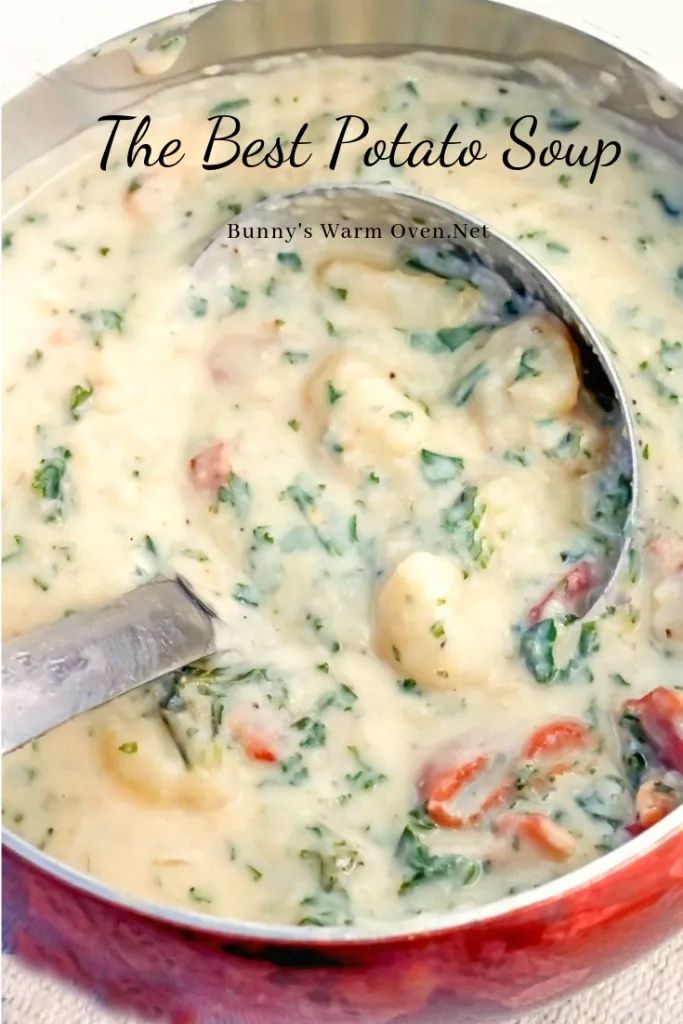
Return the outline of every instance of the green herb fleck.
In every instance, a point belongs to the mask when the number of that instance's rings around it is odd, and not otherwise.
[[[245,583],[237,583],[233,589],[232,594],[233,598],[240,603],[244,604],[251,607],[258,607],[260,602],[260,595],[253,585]]]
[[[525,349],[520,358],[518,369],[515,377],[515,381],[520,381],[532,377],[536,377],[540,375],[540,371],[533,365],[532,360],[538,357],[539,351],[536,347]]]
[[[387,776],[383,773],[373,768],[363,760],[356,746],[350,746],[346,748],[357,765],[357,770],[346,774],[344,779],[357,789],[368,790],[374,789],[377,785],[386,780]]]
[[[60,447],[56,449],[52,457],[48,459],[42,459],[32,478],[32,489],[43,499],[50,503],[50,507],[47,512],[47,521],[52,521],[61,518],[63,512],[64,490],[64,482],[66,474],[68,461],[71,457],[71,453],[68,449]]]
[[[190,313],[196,318],[202,318],[206,315],[208,308],[208,301],[205,297],[195,294],[191,294],[189,302]]]
[[[396,857],[404,869],[404,877],[399,889],[399,894],[406,894],[419,885],[439,879],[452,879],[454,883],[460,886],[470,885],[476,882],[481,875],[481,866],[479,862],[457,854],[441,856],[432,853],[416,834],[411,826],[407,826],[400,837],[396,851]]]
[[[420,455],[420,467],[423,478],[432,486],[439,486],[455,479],[462,471],[464,467],[463,459],[459,457],[441,454],[422,448]]]
[[[241,109],[249,105],[250,101],[248,98],[235,98],[237,99],[223,101],[213,106],[209,112],[209,117],[213,117],[224,114],[231,113],[236,110]]]
[[[309,353],[301,351],[285,351],[283,354],[283,359],[290,364],[299,364],[308,361],[309,357]]]
[[[332,382],[328,381],[327,384],[327,397],[329,404],[335,404],[339,399],[343,397],[344,392],[337,390],[334,386]]]
[[[294,271],[301,271],[303,267],[302,261],[298,253],[291,251],[285,251],[277,253],[277,261],[283,265]]]
[[[303,759],[301,753],[296,753],[288,759],[280,763],[280,769],[285,778],[288,785],[295,786],[299,786],[308,779],[309,773],[307,768],[303,763]]]
[[[451,399],[456,406],[462,406],[469,400],[478,384],[482,380],[488,375],[488,369],[485,363],[481,362],[476,365],[466,374],[460,380],[456,385],[451,394]]]
[[[455,352],[482,330],[490,330],[494,325],[486,322],[463,324],[455,327],[443,328],[435,332],[415,332],[411,334],[409,339],[411,347],[417,350],[434,354]]]
[[[522,633],[520,643],[520,652],[526,666],[536,681],[542,683],[550,682],[554,677],[556,670],[554,651],[554,646],[557,636],[557,628],[553,619],[544,619],[529,627]]]
[[[26,359],[26,367],[30,369],[38,365],[42,360],[44,356],[43,350],[36,348],[30,353]]]
[[[202,904],[211,904],[213,901],[211,896],[210,896],[204,891],[195,886],[191,886],[188,891],[190,897],[194,902]]]
[[[247,305],[249,297],[249,291],[235,285],[231,285],[229,289],[229,297],[233,307],[237,310],[244,309]]]
[[[325,746],[327,737],[325,724],[320,720],[305,716],[294,723],[293,727],[304,734],[299,744],[301,748],[317,748]]]
[[[93,393],[93,387],[88,381],[84,384],[78,384],[74,386],[70,394],[69,402],[68,406],[73,420],[79,420],[82,414],[82,408],[89,400]]]
[[[124,318],[122,314],[115,310],[111,309],[98,309],[100,310],[87,311],[80,314],[80,318],[88,327],[90,338],[96,346],[100,345],[103,336],[105,332],[109,332],[122,334],[124,330]]]
[[[217,496],[220,503],[227,504],[234,508],[239,519],[244,518],[249,508],[251,500],[251,489],[248,482],[231,471],[225,485],[219,488]]]

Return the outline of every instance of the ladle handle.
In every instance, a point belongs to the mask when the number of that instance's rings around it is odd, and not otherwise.
[[[55,623],[3,643],[2,696],[2,753],[13,750],[63,722],[214,651],[215,647],[213,616],[180,578],[151,581],[100,609],[70,615]]]

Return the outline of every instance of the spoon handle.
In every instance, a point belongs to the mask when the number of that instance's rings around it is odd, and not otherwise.
[[[196,598],[185,582],[178,578],[149,582],[100,609],[70,615],[55,623],[3,643],[2,696],[2,753],[8,752],[64,722],[80,714],[215,651],[213,613]]]

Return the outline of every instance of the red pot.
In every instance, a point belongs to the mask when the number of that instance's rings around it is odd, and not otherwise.
[[[573,874],[537,889],[483,908],[444,915],[433,927],[373,937],[358,930],[300,928],[220,922],[204,915],[154,907],[129,900],[44,856],[13,837],[8,840],[4,874],[6,946],[38,966],[50,968],[114,1004],[178,1024],[319,1024],[407,1022],[411,1024],[475,1024],[506,1017],[568,995],[625,966],[683,926],[683,808],[643,835]]]
[[[623,967],[683,926],[683,807],[628,844],[572,874],[534,890],[485,907],[445,914],[429,926],[420,919],[404,930],[373,935],[359,930],[297,928],[229,922],[131,900],[64,866],[10,834],[6,836],[4,883],[6,947],[38,966],[47,967],[129,1010],[181,1024],[329,1024],[402,1022],[413,1024],[477,1024],[524,1012],[590,984]],[[285,0],[249,0],[218,5],[187,29],[188,41],[175,66],[152,80],[137,74],[125,51],[126,40],[109,45],[86,61],[76,61],[17,96],[6,108],[6,165],[12,170],[93,123],[96,117],[142,99],[166,81],[194,78],[204,65],[227,64],[267,53],[349,45],[371,52],[452,47],[506,61],[545,56],[570,70],[580,67],[583,80],[609,71],[624,88],[608,100],[623,117],[636,113],[641,126],[654,121],[647,90],[655,75],[610,45],[575,30],[517,10],[477,0],[344,0],[344,19],[333,0],[295,0],[284,17]],[[657,143],[677,153],[683,140],[683,103],[676,116],[651,128]],[[160,22],[149,28],[155,33],[178,32],[177,24]]]

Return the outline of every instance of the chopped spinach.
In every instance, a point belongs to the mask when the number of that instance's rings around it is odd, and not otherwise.
[[[250,99],[242,97],[231,100],[222,101],[211,108],[208,116],[213,117],[233,112],[243,108],[250,104]]]
[[[194,902],[202,904],[210,904],[213,902],[213,898],[205,891],[196,886],[192,886],[187,890],[190,897]]]
[[[542,683],[550,682],[554,678],[556,670],[554,651],[554,646],[557,636],[557,628],[553,619],[544,619],[524,629],[520,641],[520,653],[526,666],[536,681]]]
[[[325,724],[321,720],[306,716],[293,723],[293,727],[304,734],[298,745],[303,748],[316,748],[325,746],[327,737]]]
[[[253,585],[245,583],[237,583],[233,589],[232,594],[233,598],[240,603],[244,604],[251,607],[258,607],[260,603],[260,594]]]
[[[90,337],[94,344],[99,347],[105,332],[124,334],[124,315],[114,309],[102,309],[86,311],[80,314],[80,319],[87,325]]]
[[[623,781],[616,776],[610,775],[597,780],[592,787],[583,790],[576,794],[575,799],[576,804],[591,818],[604,823],[615,829],[623,824],[628,813],[629,803],[625,796],[625,787]]]
[[[585,681],[590,682],[593,678],[588,662],[591,656],[598,651],[600,646],[597,625],[594,621],[582,622],[580,629],[575,652],[565,665],[558,668],[555,658],[555,643],[558,635],[556,621],[551,618],[545,618],[523,630],[520,639],[520,654],[526,666],[536,681],[542,683],[556,682],[563,683]]]
[[[299,786],[308,779],[309,774],[308,769],[303,763],[303,759],[301,753],[296,753],[280,763],[280,769],[288,785],[295,786]]]
[[[324,550],[331,555],[341,555],[347,538],[342,536],[339,530],[334,532],[327,526],[324,530],[319,524],[319,517],[315,512],[318,497],[324,488],[320,486],[314,489],[302,483],[295,483],[286,488],[284,495],[290,499],[305,519],[312,534]]]
[[[82,413],[82,408],[89,400],[92,396],[93,392],[93,387],[88,381],[84,384],[78,384],[74,386],[70,394],[69,403],[69,409],[73,420],[79,420]]]
[[[21,535],[16,534],[13,536],[14,550],[10,551],[2,556],[2,563],[4,564],[15,559],[22,554],[26,547],[24,539]]]
[[[547,120],[547,127],[551,130],[563,133],[569,133],[576,129],[580,123],[579,119],[557,108],[552,108],[549,113]]]
[[[277,261],[283,265],[294,271],[301,271],[303,268],[301,257],[294,251],[286,251],[277,253]]]
[[[327,390],[327,397],[329,405],[335,404],[339,399],[343,397],[344,392],[341,391],[335,388],[332,382],[328,381],[326,386]]]
[[[356,766],[356,770],[348,773],[345,776],[346,781],[356,788],[364,790],[369,790],[373,789],[381,782],[386,781],[387,777],[385,774],[373,768],[368,764],[364,760],[360,755],[358,749],[354,746],[348,746],[348,751],[355,762]]]
[[[452,250],[446,247],[440,248],[433,246],[426,246],[409,254],[405,260],[405,266],[411,269],[432,274],[439,277],[450,280],[463,280],[464,261]]]
[[[220,503],[227,504],[234,508],[238,518],[243,519],[246,515],[249,509],[251,501],[251,489],[248,481],[240,477],[232,471],[230,471],[225,485],[219,488],[217,496]]]
[[[515,381],[520,381],[532,377],[536,377],[540,375],[540,371],[533,365],[533,360],[538,357],[539,351],[536,347],[532,347],[524,350],[521,355],[517,372],[515,377]]]
[[[413,827],[409,825],[403,830],[396,849],[396,858],[404,869],[403,879],[399,888],[399,894],[406,894],[422,884],[439,879],[452,879],[454,883],[460,886],[470,885],[476,882],[481,874],[481,866],[479,862],[458,854],[452,854],[444,856],[433,854],[417,835]]]
[[[321,825],[309,827],[309,831],[320,841],[315,848],[305,848],[300,851],[300,859],[311,862],[315,866],[318,882],[322,890],[328,893],[340,888],[340,877],[348,875],[361,864],[358,851],[343,839],[337,838],[325,827]]]
[[[64,495],[64,487],[68,461],[71,457],[71,453],[68,449],[61,447],[56,449],[51,458],[41,459],[40,464],[33,474],[32,483],[32,490],[49,504],[46,514],[46,521],[53,521],[61,518],[63,513]]]
[[[233,307],[237,310],[244,309],[247,305],[249,298],[249,291],[235,285],[231,285],[229,289],[229,297]]]
[[[481,331],[492,329],[495,325],[487,322],[458,325],[454,327],[440,329],[435,332],[411,332],[409,339],[411,347],[417,350],[434,354],[454,352]]]
[[[478,535],[478,530],[484,510],[478,499],[478,489],[473,485],[467,485],[449,508],[442,513],[441,526],[450,536],[450,545],[455,554],[471,558],[484,569],[488,563],[490,552],[488,544]]]
[[[656,189],[651,192],[652,198],[666,216],[670,219],[675,220],[679,220],[683,218],[683,202],[679,203],[670,198],[661,189]]]
[[[358,696],[353,689],[346,684],[340,683],[337,689],[326,694],[319,700],[317,707],[319,713],[330,708],[335,708],[345,711],[350,711],[358,700]]]
[[[295,351],[289,350],[284,352],[283,353],[283,359],[287,362],[293,365],[299,364],[308,361],[310,353],[302,351]]]
[[[189,308],[193,317],[198,318],[203,318],[206,314],[208,310],[208,300],[204,297],[193,293],[190,297],[189,302]]]
[[[439,486],[455,479],[464,468],[463,458],[436,453],[423,448],[420,453],[420,467],[423,478],[432,486]]]
[[[428,812],[426,802],[423,802],[412,809],[409,813],[409,827],[414,831],[431,831],[437,827]]]
[[[628,516],[632,498],[632,488],[631,481],[627,475],[620,474],[615,481],[607,480],[597,498],[592,517],[594,524],[604,531],[611,534],[620,533]]]
[[[450,396],[453,403],[457,406],[461,406],[467,403],[474,392],[479,382],[488,376],[489,371],[486,363],[480,362],[464,375],[456,384]]]
[[[581,453],[581,441],[583,434],[582,429],[578,426],[571,426],[555,445],[551,448],[543,450],[547,457],[564,461],[575,459]]]
[[[305,910],[305,914],[296,922],[301,926],[310,926],[325,927],[351,925],[353,921],[348,894],[345,890],[335,889],[329,892],[323,891],[315,895],[304,898],[299,905]]]

